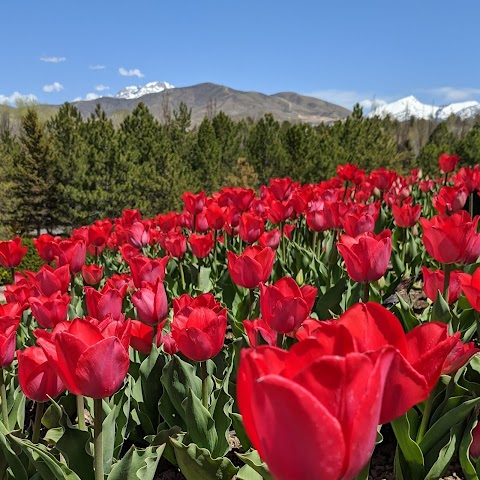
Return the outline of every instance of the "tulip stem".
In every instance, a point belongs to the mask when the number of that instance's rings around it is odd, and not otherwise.
[[[281,239],[282,257],[283,261],[286,262],[286,253],[285,244],[284,227],[284,223],[283,220],[280,224],[281,235]]]
[[[43,416],[44,410],[44,403],[42,402],[37,402],[36,407],[35,419],[34,421],[32,437],[32,443],[36,444],[39,443],[40,435],[41,421]]]
[[[445,264],[445,270],[443,292],[443,296],[446,302],[448,303],[449,291],[450,282],[451,264]]]
[[[215,269],[217,266],[217,238],[218,234],[217,230],[214,230],[214,246],[213,250],[214,252],[214,261]]]
[[[207,410],[208,408],[208,377],[207,366],[206,361],[201,361],[203,362],[200,362],[202,381],[202,404]]]
[[[255,299],[255,294],[253,289],[250,289],[249,292],[249,301],[248,318],[250,319],[252,313],[254,301]]]
[[[4,373],[3,369],[0,369],[0,387],[1,407],[2,413],[3,423],[7,430],[8,431],[10,431],[10,428],[8,414],[8,410],[6,390],[4,377]]]
[[[184,292],[186,288],[185,278],[184,273],[182,261],[180,258],[178,261],[179,269],[181,280],[182,291]]]
[[[84,431],[86,431],[85,417],[84,412],[84,400],[82,395],[77,395],[76,398],[77,411],[78,421],[78,429]]]
[[[434,387],[430,393],[430,394],[426,401],[425,406],[423,413],[421,423],[418,432],[417,431],[416,443],[419,444],[425,434],[427,430],[433,405],[433,402],[436,388]]]
[[[94,460],[95,476],[95,480],[104,480],[103,455],[103,436],[102,432],[103,418],[103,414],[102,399],[94,399]]]
[[[369,282],[365,282],[363,285],[363,292],[362,299],[363,303],[367,303],[369,300],[369,286],[370,286]]]
[[[13,267],[11,267],[12,284],[13,286],[15,283],[15,268]]]
[[[469,211],[471,219],[473,220],[473,205],[474,197],[473,192],[470,193],[469,204]]]
[[[285,335],[279,333],[277,336],[276,346],[279,348],[283,348],[284,339]]]

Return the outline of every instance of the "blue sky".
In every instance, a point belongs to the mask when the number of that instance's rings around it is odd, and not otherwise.
[[[16,95],[34,95],[40,103],[56,103],[107,94],[113,95],[128,85],[140,85],[154,81],[166,81],[178,87],[209,81],[241,90],[253,90],[269,94],[284,91],[293,91],[314,96],[350,107],[357,101],[392,101],[407,95],[414,95],[425,103],[441,104],[467,100],[480,100],[480,75],[478,21],[480,17],[480,2],[475,0],[422,0],[344,0],[316,1],[298,0],[291,2],[264,0],[182,0],[138,0],[134,2],[98,0],[10,0],[0,6],[0,102],[12,101]]]

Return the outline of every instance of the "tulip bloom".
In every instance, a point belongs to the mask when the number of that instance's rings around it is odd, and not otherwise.
[[[49,359],[55,366],[67,389],[75,395],[82,395],[97,399],[108,397],[114,394],[120,387],[128,371],[130,361],[128,352],[131,325],[130,321],[122,322],[108,321],[108,324],[115,324],[115,333],[106,328],[102,330],[100,326],[86,320],[78,319],[58,325],[59,329],[49,336],[42,335],[37,341]]]
[[[462,263],[473,263],[480,255],[480,234],[476,234],[479,217],[472,221],[468,212],[461,210],[449,216],[441,215],[434,216],[431,220],[421,217],[420,222],[423,229],[423,242],[427,251],[434,259],[443,264]]]
[[[121,319],[123,298],[122,294],[116,289],[103,290],[100,292],[91,287],[84,287],[85,298],[88,314],[92,317],[102,320],[110,315],[116,320]]]
[[[239,235],[241,239],[247,243],[251,244],[257,241],[263,233],[265,229],[264,224],[264,220],[256,215],[254,215],[248,212],[246,212],[241,215],[240,219],[239,228]]]
[[[392,211],[393,217],[397,226],[403,228],[410,228],[414,226],[419,220],[421,213],[422,206],[418,204],[414,206],[407,204],[400,206],[393,204],[392,207]]]
[[[163,282],[165,275],[165,270],[169,260],[168,256],[161,258],[150,259],[140,255],[130,259],[129,264],[134,284],[136,288],[141,288],[143,282],[154,284],[159,280]]]
[[[194,256],[198,258],[204,258],[208,256],[211,251],[214,247],[214,241],[212,232],[205,235],[191,234],[188,240],[191,249]]]
[[[33,278],[33,283],[42,296],[50,296],[57,292],[63,293],[67,293],[71,280],[69,264],[55,269],[47,265],[44,265]]]
[[[460,273],[459,276],[461,287],[467,299],[471,305],[476,311],[480,311],[480,268],[477,268],[472,276],[466,273]]]
[[[175,316],[171,325],[171,330],[172,336],[178,346],[179,351],[192,360],[197,361],[204,361],[212,358],[219,353],[224,343],[224,339],[227,325],[227,312],[224,308],[218,313],[208,308],[198,307],[193,309],[186,315],[180,313]]]
[[[103,266],[98,266],[94,264],[90,265],[84,265],[81,270],[83,279],[85,284],[91,286],[95,286],[99,284],[102,278],[103,274]]]
[[[317,292],[317,288],[307,285],[300,288],[292,277],[284,277],[272,285],[268,286],[260,283],[260,308],[263,320],[274,330],[283,334],[289,333],[298,329],[304,320],[309,316],[314,304]]]
[[[81,239],[73,239],[71,240],[63,240],[58,243],[55,248],[55,256],[58,262],[58,266],[70,265],[70,272],[74,275],[81,271],[81,269],[84,264],[86,256],[86,242]]]
[[[161,281],[157,281],[156,285],[146,284],[133,295],[132,300],[133,305],[136,307],[138,316],[141,321],[149,325],[153,325],[163,320],[168,315],[168,303],[164,285]]]
[[[433,205],[439,214],[449,215],[460,210],[464,207],[469,195],[468,190],[464,185],[452,187],[446,186],[442,187],[439,193],[433,198]]]
[[[435,301],[438,291],[443,293],[445,273],[443,270],[431,271],[423,265],[422,268],[424,285],[424,291],[426,296],[433,302]],[[449,304],[455,303],[461,295],[461,283],[460,279],[462,272],[455,270],[456,271],[451,271],[450,278],[448,301]]]
[[[379,304],[369,302],[357,304],[346,311],[338,320],[330,322],[320,322],[312,334],[319,339],[323,349],[316,354],[344,355],[353,350],[359,352],[369,352],[391,345],[395,350],[395,355],[387,377],[388,388],[385,390],[380,419],[381,424],[387,423],[408,411],[413,406],[426,399],[440,377],[445,361],[457,344],[460,333],[450,336],[448,332],[448,325],[438,322],[429,322],[417,327],[405,334],[400,322],[394,315]]]
[[[455,168],[458,163],[460,159],[460,157],[459,156],[454,154],[452,155],[446,154],[448,153],[444,153],[439,157],[438,162],[440,169],[443,173],[449,173],[455,170]]]
[[[206,195],[203,191],[197,194],[194,194],[190,192],[186,192],[181,196],[184,202],[185,208],[190,214],[195,215],[201,213],[206,204]]]
[[[391,230],[386,230],[378,235],[368,232],[361,234],[354,238],[343,234],[337,244],[338,250],[345,262],[347,272],[351,279],[357,282],[371,282],[380,279],[386,272],[390,258],[392,246],[391,241]]]
[[[42,327],[48,329],[53,329],[55,325],[66,320],[71,297],[66,294],[62,294],[57,292],[48,297],[46,296],[33,297],[29,299],[30,306],[33,316]]]
[[[343,227],[347,235],[354,237],[362,233],[367,232],[373,232],[375,227],[375,216],[365,211],[363,212],[353,212],[348,214],[343,220]]]
[[[187,240],[186,236],[180,233],[170,232],[172,233],[168,234],[164,241],[164,247],[167,252],[172,256],[179,259],[183,257],[186,252],[187,246]]]
[[[0,263],[3,267],[8,268],[14,268],[18,266],[26,253],[29,247],[21,246],[21,237],[17,237],[13,239],[8,241],[0,241]]]
[[[260,246],[265,247],[269,247],[273,249],[277,249],[279,245],[280,239],[281,234],[279,228],[274,229],[269,231],[266,231],[259,237],[258,242]],[[285,232],[287,225],[284,225],[284,231]]]
[[[128,241],[134,248],[141,249],[149,244],[150,239],[150,235],[149,228],[144,222],[140,221],[136,222],[126,230]]]
[[[262,282],[266,281],[270,275],[272,270],[275,257],[275,251],[268,247],[250,246],[245,249],[240,256],[230,251],[227,252],[228,262],[228,268],[233,281],[238,285],[247,288],[255,288]]]
[[[271,328],[262,318],[258,318],[253,320],[244,320],[243,323],[250,345],[250,346],[255,348],[259,346],[259,339],[258,335],[260,335],[267,344],[271,346],[275,346],[277,341],[277,332]]]
[[[54,237],[48,234],[43,234],[38,237],[33,239],[33,242],[36,248],[41,259],[47,263],[49,263],[53,261],[55,257],[56,245],[60,239],[60,237]]]
[[[154,332],[153,327],[144,323],[140,321],[135,320],[131,320],[131,331],[130,346],[134,349],[141,353],[148,355],[150,353],[153,342],[153,336]]]
[[[194,309],[198,307],[202,307],[210,309],[217,313],[223,310],[221,303],[216,301],[214,296],[210,292],[205,294],[201,294],[195,297],[191,297],[190,295],[186,294],[181,295],[180,297],[174,298],[173,303],[174,317],[178,314],[187,315]]]
[[[273,477],[279,480],[300,480],[312,478],[319,480],[337,480],[354,478],[368,461],[374,448],[386,379],[393,356],[393,349],[388,347],[374,354],[349,353],[345,356],[317,355],[317,350],[321,348],[317,339],[311,338],[296,344],[287,352],[274,347],[262,346],[255,350],[245,349],[241,350],[240,364],[237,376],[237,390],[238,402],[247,434],[260,455],[267,463]],[[290,442],[292,436],[309,440],[304,442]]]
[[[60,395],[65,389],[65,385],[58,375],[54,365],[48,359],[43,349],[39,347],[33,346],[23,350],[17,350],[18,368],[18,381],[23,392],[28,398],[37,402],[45,402]]]
[[[0,369],[9,366],[13,362],[16,344],[16,337],[17,329],[20,323],[20,318],[17,316],[2,316],[0,319]]]

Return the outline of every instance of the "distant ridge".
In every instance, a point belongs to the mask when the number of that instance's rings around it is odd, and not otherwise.
[[[114,97],[102,97],[95,100],[72,102],[83,115],[87,116],[94,112],[96,105],[100,104],[107,115],[112,116],[118,113],[130,112],[142,101],[159,121],[164,119],[166,109],[175,110],[183,101],[192,111],[192,123],[198,125],[207,114],[222,112],[237,120],[245,118],[259,119],[267,113],[271,113],[278,121],[305,122],[313,124],[328,123],[345,119],[351,112],[345,108],[317,98],[304,96],[293,92],[285,92],[269,95],[256,92],[246,92],[211,83],[203,83],[193,86],[176,88],[165,82],[153,82],[144,87],[129,87],[131,91],[122,93],[122,98]],[[161,84],[165,84],[169,86],[161,91],[138,96],[132,89],[153,88]],[[135,98],[125,98],[130,93]]]

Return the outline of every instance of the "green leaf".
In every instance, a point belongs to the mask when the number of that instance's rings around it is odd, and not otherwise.
[[[448,323],[451,321],[452,317],[449,306],[447,302],[443,297],[439,290],[438,292],[435,301],[433,305],[431,316],[431,321],[439,321],[444,323]]]
[[[257,450],[252,450],[244,454],[235,453],[244,463],[252,468],[259,474],[260,474],[263,479],[268,480],[274,480],[270,473],[266,464],[260,457]]]
[[[207,449],[209,452],[213,452],[217,443],[218,438],[214,421],[208,410],[203,406],[201,400],[193,394],[192,390],[190,388],[187,399],[183,403],[186,416],[187,430],[189,436],[198,447]]]
[[[330,319],[332,316],[330,312],[331,310],[335,313],[340,313],[340,303],[346,287],[347,282],[345,278],[340,278],[335,284],[332,288],[331,288],[323,295],[317,300],[315,310],[320,319]]]
[[[237,437],[240,441],[243,448],[246,451],[252,447],[251,443],[245,431],[243,421],[241,415],[237,413],[233,413],[229,416],[231,416],[233,427],[235,431]]]
[[[0,432],[0,450],[2,453],[3,458],[0,459],[5,461],[5,468],[8,469],[15,480],[28,480],[27,472],[18,455],[12,448],[10,444],[9,436],[6,437],[3,433]]]
[[[201,381],[196,375],[196,368],[190,364],[182,360],[175,354],[165,366],[161,378],[161,382],[171,402],[177,413],[183,421],[183,424],[177,422],[174,424],[170,424],[170,428],[175,425],[186,426],[186,418],[184,409],[182,405],[183,401],[187,398],[190,388],[194,395],[199,398],[201,397]],[[163,406],[160,400],[160,409]]]
[[[424,459],[422,451],[417,443],[412,438],[411,422],[409,419],[407,413],[391,422],[391,425],[398,443],[398,446],[401,450],[408,471],[409,479],[412,480],[424,480]]]
[[[199,284],[198,287],[200,291],[205,292],[203,293],[209,292],[213,289],[213,285],[210,279],[212,269],[209,267],[201,266],[200,268],[198,280]]]
[[[19,445],[29,458],[34,465],[36,470],[41,474],[44,479],[69,480],[82,480],[74,472],[63,463],[56,459],[52,454],[47,451],[46,447],[40,444],[36,445],[29,441],[20,439],[15,437],[10,437]]]
[[[139,450],[132,446],[120,461],[113,465],[112,469],[106,480],[153,480],[155,477],[156,470],[164,449],[166,445],[162,445],[157,447],[149,447],[143,450]]]
[[[463,473],[467,480],[479,480],[474,466],[472,463],[469,452],[471,445],[473,441],[472,431],[478,423],[477,416],[474,412],[470,417],[463,434],[460,444],[458,453],[460,464],[462,468]]]
[[[174,448],[178,465],[183,475],[189,480],[212,480],[216,479],[227,480],[231,480],[238,470],[228,458],[224,457],[216,459],[212,459],[209,451],[198,447],[192,443],[187,446],[171,437],[170,441]]]
[[[449,435],[433,448],[428,453],[425,458],[426,464],[427,466],[433,463],[424,480],[436,480],[443,475],[451,463],[459,442],[463,429],[464,422],[461,422],[450,429]]]
[[[248,465],[243,465],[245,466],[241,467],[237,474],[236,478],[239,480],[262,480],[263,477],[258,473],[251,467]]]
[[[430,429],[426,432],[419,445],[423,452],[427,452],[442,438],[446,435],[453,426],[463,421],[480,402],[480,398],[474,398],[474,399],[466,401],[457,407],[451,410],[434,423]]]

